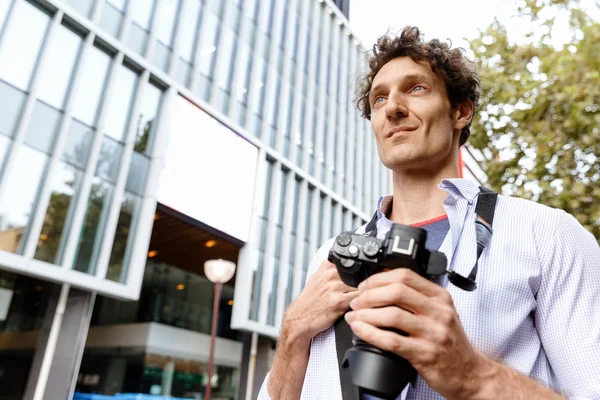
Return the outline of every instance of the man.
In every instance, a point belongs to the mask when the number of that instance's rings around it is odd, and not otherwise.
[[[325,260],[333,240],[326,242],[312,261],[306,287],[286,311],[273,367],[260,392],[259,399],[342,399],[333,323],[351,307],[345,317],[355,335],[381,349],[393,352],[408,360],[419,373],[415,386],[408,386],[401,396],[408,399],[600,399],[600,250],[595,239],[567,213],[520,199],[498,196],[491,239],[480,259],[476,290],[468,293],[445,281],[434,283],[405,268],[378,273],[364,281],[357,290],[341,283],[334,265]],[[378,201],[377,237],[383,238],[392,222],[420,226],[430,231],[427,247],[446,253],[449,269],[467,277],[476,260],[475,209],[480,188],[458,176],[458,151],[469,135],[469,126],[480,95],[479,79],[460,51],[438,41],[422,42],[418,28],[408,27],[397,37],[380,37],[369,62],[370,70],[364,80],[358,105],[364,116],[371,120],[380,159],[393,173],[393,194]],[[383,328],[393,328],[409,333],[405,337]]]

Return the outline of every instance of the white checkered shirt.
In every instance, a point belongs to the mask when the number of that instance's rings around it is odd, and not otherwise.
[[[479,262],[476,291],[463,291],[445,280],[443,284],[451,295],[463,327],[473,346],[487,356],[564,394],[570,399],[600,400],[600,249],[595,238],[568,213],[522,199],[498,196],[491,239]],[[450,230],[440,248],[447,256],[450,268],[466,277],[476,261],[475,207],[479,188],[471,182],[461,179],[443,180],[440,188],[448,193],[444,204],[450,223]],[[330,327],[313,338],[301,399],[342,400],[334,330]],[[419,377],[414,388],[409,386],[402,394],[402,399],[430,400],[442,398]],[[333,238],[318,250],[309,267],[309,277],[327,257]],[[386,218],[377,221],[379,239],[383,238],[389,228]],[[258,398],[262,400],[270,399],[266,389],[268,379],[267,375]]]

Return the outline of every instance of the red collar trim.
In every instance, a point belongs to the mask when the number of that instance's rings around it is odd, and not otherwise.
[[[448,217],[445,213],[444,215],[425,221],[420,222],[413,224],[411,224],[411,226],[416,227],[420,227],[431,224],[447,219]]]

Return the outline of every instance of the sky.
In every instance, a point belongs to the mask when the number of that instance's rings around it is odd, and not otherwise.
[[[376,39],[387,31],[397,32],[407,25],[413,25],[418,27],[424,35],[426,40],[435,38],[442,39],[450,39],[455,47],[469,48],[467,39],[478,38],[478,32],[486,29],[493,21],[495,17],[506,26],[510,39],[518,43],[523,41],[527,32],[532,30],[533,26],[526,21],[516,16],[516,8],[517,0],[400,0],[350,0],[350,27],[368,49],[375,43]],[[554,42],[555,46],[559,46],[568,40],[570,34],[566,28],[567,16],[562,14],[559,18],[557,35]],[[600,8],[595,6],[593,0],[582,0],[592,15],[599,19]]]

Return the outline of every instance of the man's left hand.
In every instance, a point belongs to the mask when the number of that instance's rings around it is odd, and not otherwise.
[[[481,382],[480,376],[488,367],[490,360],[477,351],[470,343],[462,327],[450,294],[442,287],[420,276],[410,269],[400,268],[376,274],[370,277],[359,285],[360,295],[349,304],[354,311],[346,314],[346,318],[354,333],[362,339],[380,349],[393,352],[408,360],[427,383],[435,390],[447,398],[467,399],[476,396]],[[408,337],[380,328],[392,328],[408,333]]]

